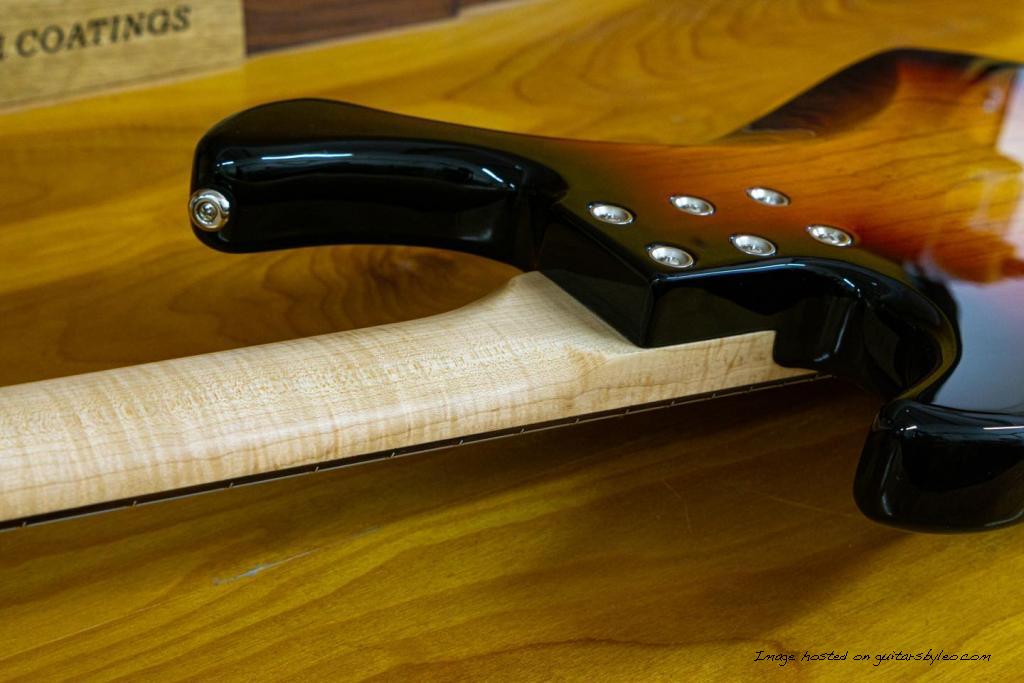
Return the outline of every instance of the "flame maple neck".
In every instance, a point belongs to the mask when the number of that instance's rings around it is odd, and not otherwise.
[[[808,376],[806,371],[779,367],[771,358],[773,333],[765,332],[659,349],[638,349],[539,273],[516,276],[502,291],[457,311],[415,321],[76,376],[0,388],[0,526],[12,526],[135,503],[418,450],[429,444],[456,444],[476,438],[515,434],[531,426],[562,422],[609,411]]]
[[[196,234],[208,247],[240,252],[342,243],[403,243],[464,250],[540,272],[519,276],[505,292],[456,312],[415,322],[0,389],[0,519],[30,518],[359,458],[634,406],[821,373],[844,376],[882,394],[888,401],[870,433],[854,488],[860,508],[876,519],[920,529],[979,529],[1012,523],[1024,515],[1024,329],[1020,220],[1022,87],[1015,67],[967,57],[905,51],[884,54],[856,65],[724,139],[693,147],[611,144],[521,136],[414,119],[333,102],[306,100],[260,106],[217,124],[197,147],[190,206]],[[753,187],[787,197],[773,206],[757,201]]]

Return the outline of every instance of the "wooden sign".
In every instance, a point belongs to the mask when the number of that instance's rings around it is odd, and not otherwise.
[[[171,0],[0,0],[0,108],[35,103],[107,88],[239,64],[245,57],[242,0],[196,0],[189,2]]]

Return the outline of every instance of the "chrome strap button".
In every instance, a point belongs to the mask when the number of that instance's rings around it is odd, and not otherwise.
[[[210,189],[201,189],[192,194],[189,204],[189,211],[192,224],[198,229],[209,232],[215,232],[221,229],[229,220],[231,207],[227,198],[218,191]]]

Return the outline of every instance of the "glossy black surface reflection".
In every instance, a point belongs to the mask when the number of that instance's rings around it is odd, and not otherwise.
[[[337,243],[387,243],[436,246],[478,254],[528,268],[536,248],[535,209],[548,206],[565,192],[564,181],[544,166],[516,155],[449,136],[431,136],[431,126],[410,125],[410,119],[363,108],[313,100],[258,107],[224,121],[204,138],[197,150],[193,185],[220,190],[232,202],[231,220],[219,233],[196,232],[209,246],[226,251],[242,252]]]
[[[339,103],[303,99],[259,107],[223,121],[199,143],[192,187],[223,192],[232,203],[231,219],[221,232],[195,232],[210,247],[239,252],[333,243],[402,243],[457,249],[540,270],[639,346],[663,346],[762,330],[776,331],[775,358],[779,363],[837,374],[874,390],[889,399],[869,434],[853,492],[860,508],[873,519],[914,529],[963,530],[992,528],[1018,521],[1024,513],[1024,314],[1006,311],[1024,306],[1024,268],[994,284],[969,283],[945,273],[926,250],[905,254],[870,248],[837,249],[808,240],[801,225],[781,231],[768,225],[695,223],[669,230],[665,191],[643,186],[645,163],[671,167],[694,184],[711,155],[700,148],[638,148],[514,135],[415,119]],[[949,87],[975,87],[979,70],[972,58],[894,52],[858,65],[749,127],[751,135],[819,117],[830,87],[899,97],[898,79],[910,65],[931,79],[933,72],[951,73]],[[645,248],[654,241],[682,244],[698,261],[692,269],[674,271],[651,261]],[[754,230],[779,244],[779,256],[765,259],[740,254],[728,243],[729,232]],[[638,222],[626,229],[597,222],[585,209],[590,201],[620,202],[638,214]],[[841,121],[844,131],[879,118],[873,101]],[[1015,181],[1019,167],[996,154],[999,171]],[[995,80],[1010,67],[996,65],[983,72]]]

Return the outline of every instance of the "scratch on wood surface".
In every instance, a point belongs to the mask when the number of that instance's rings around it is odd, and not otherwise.
[[[309,550],[304,552],[289,556],[275,562],[261,563],[242,573],[226,578],[214,578],[212,583],[216,586],[234,582],[244,578],[252,577],[264,571],[284,564],[296,559],[304,557],[316,551],[314,550]]]
[[[835,510],[813,505],[786,497],[755,491],[748,491],[748,493],[752,493],[782,504],[813,511],[829,515],[837,515],[853,519],[858,519],[859,515],[853,511]]]
[[[662,480],[662,482],[668,490],[674,494],[678,498],[681,500],[685,500],[683,498],[674,487],[672,487],[667,480]]]
[[[337,545],[339,543],[334,543],[327,546],[322,546],[289,556],[275,562],[263,563],[259,563],[248,570],[239,574],[225,578],[214,578],[212,582],[215,586],[223,585],[254,576],[264,571],[306,556],[330,546]],[[381,526],[373,525],[348,536],[343,540],[346,542],[371,534],[375,533],[380,530]]]
[[[674,494],[683,504],[683,509],[687,526],[687,532],[692,535],[693,533],[692,521],[690,515],[688,505],[684,497],[666,480],[662,480],[662,482],[670,492]]]

